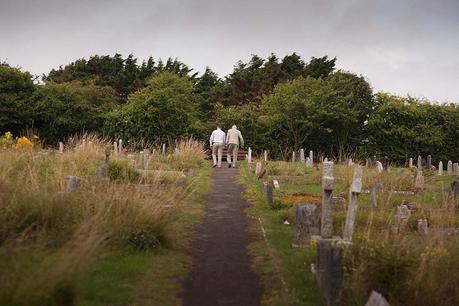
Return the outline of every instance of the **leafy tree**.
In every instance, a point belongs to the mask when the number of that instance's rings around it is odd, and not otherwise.
[[[34,108],[35,116],[35,127],[47,144],[54,144],[60,140],[64,140],[68,137],[84,131],[89,132],[102,132],[102,128],[108,112],[114,108],[117,97],[113,89],[109,87],[101,87],[93,85],[83,85],[78,82],[59,84],[50,82],[45,85],[39,86],[36,93],[36,97],[37,103]]]
[[[305,66],[303,75],[305,76],[309,76],[315,78],[323,78],[328,76],[334,71],[335,67],[336,57],[330,60],[328,60],[328,56],[323,56],[325,57],[318,58],[312,57],[309,63]]]
[[[35,90],[35,86],[30,73],[21,71],[17,68],[13,68],[4,63],[0,63],[0,132],[10,131],[16,135],[25,130],[33,127],[33,122],[32,111],[34,102],[33,97]]]
[[[194,86],[194,92],[199,100],[200,107],[199,107],[202,118],[205,121],[209,121],[210,117],[213,117],[216,104],[223,101],[225,94],[225,85],[223,80],[219,78],[217,74],[208,67],[207,66],[205,72],[201,76],[196,79]]]
[[[197,106],[193,92],[193,85],[188,77],[183,77],[171,72],[164,72],[155,76],[151,79],[146,87],[131,95],[127,104],[118,108],[110,113],[105,129],[109,134],[118,137],[151,140],[160,140],[164,141],[170,138],[178,138],[186,136],[192,136],[194,131],[200,127],[199,123],[197,119]]]

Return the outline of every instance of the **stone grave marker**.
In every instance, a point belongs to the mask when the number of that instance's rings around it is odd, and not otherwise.
[[[355,225],[355,218],[358,206],[358,196],[361,192],[362,188],[362,169],[359,165],[354,169],[353,180],[350,189],[349,205],[348,207],[343,236],[343,239],[348,242],[352,241],[352,237]]]
[[[459,176],[459,163],[454,163],[453,166],[453,175],[458,176]]]
[[[455,180],[451,185],[451,193],[452,197],[456,198],[457,200],[459,197],[459,180]]]
[[[447,164],[447,175],[449,176],[453,175],[453,165],[451,160],[449,160]]]
[[[64,146],[63,142],[59,142],[59,153],[61,153],[61,155],[64,151]]]
[[[305,154],[304,149],[300,149],[300,161],[301,163],[305,163]]]
[[[309,244],[312,236],[316,236],[320,235],[319,218],[319,211],[316,204],[312,203],[299,203],[296,208],[296,223],[295,221],[296,228],[295,239],[291,247],[307,247]]]
[[[161,147],[161,151],[162,155],[166,155],[166,144],[163,143]]]
[[[338,306],[342,288],[342,268],[343,248],[338,245],[339,239],[320,239],[317,244],[316,269],[316,275],[319,286],[325,298],[327,306]]]
[[[295,157],[296,154],[294,150],[292,153],[292,162],[295,162],[296,160],[296,155]]]
[[[267,162],[268,160],[268,154],[267,150],[264,150],[264,161]]]
[[[264,182],[263,185],[263,192],[269,205],[272,205],[273,203],[273,185],[267,182]]]
[[[249,164],[252,163],[252,150],[249,146],[248,151],[248,155],[247,160]]]
[[[323,191],[322,204],[321,227],[321,236],[324,238],[331,238],[333,235],[332,205],[332,194],[334,187],[333,166],[334,166],[333,162],[323,162],[323,168],[322,187]]]
[[[122,154],[123,152],[123,143],[122,139],[119,139],[119,146],[118,144],[119,153]]]
[[[275,189],[280,189],[279,181],[277,180],[273,180],[273,185]]]
[[[144,151],[140,151],[139,156],[139,165],[140,169],[145,169],[145,156]]]
[[[312,167],[312,163],[309,157],[307,157],[306,160],[306,166],[308,167]]]
[[[442,161],[440,161],[438,167],[438,175],[441,176],[443,175],[443,165]]]
[[[409,168],[413,168],[413,158],[410,157],[409,160]]]
[[[66,187],[66,191],[69,192],[76,191],[80,186],[80,180],[78,177],[74,176],[66,176],[65,179]]]
[[[348,161],[348,166],[350,166],[354,165],[353,161],[350,157]]]
[[[380,161],[376,161],[376,169],[378,173],[382,173],[384,169],[382,163]]]
[[[429,172],[432,168],[432,159],[431,155],[428,155],[427,158],[427,164],[426,166],[428,171],[429,169]]]
[[[420,188],[418,189],[424,188],[424,178],[423,174],[421,170],[418,170],[415,179],[415,188]]]
[[[397,231],[402,228],[406,225],[411,215],[411,211],[406,203],[406,201],[403,201],[401,205],[398,207],[396,217],[396,229]]]
[[[419,154],[417,161],[417,167],[420,171],[422,168],[422,158]]]
[[[313,167],[313,162],[314,160],[313,155],[313,151],[311,150],[310,149],[309,154],[310,166]]]
[[[370,296],[368,300],[365,305],[366,306],[390,306],[390,305],[384,297],[379,293],[375,291],[372,291]]]
[[[427,219],[418,219],[417,222],[417,232],[422,235],[427,235],[428,233],[428,223]]]

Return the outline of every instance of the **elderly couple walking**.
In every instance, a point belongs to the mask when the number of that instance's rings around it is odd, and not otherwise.
[[[228,167],[231,168],[231,167],[235,168],[238,155],[239,146],[244,147],[244,141],[241,133],[234,124],[231,129],[226,134],[221,130],[220,126],[217,126],[217,129],[213,131],[210,137],[210,144],[212,151],[213,167],[221,167],[223,148],[227,145],[227,157]]]

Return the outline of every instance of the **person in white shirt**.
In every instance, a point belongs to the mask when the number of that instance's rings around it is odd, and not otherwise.
[[[221,130],[220,126],[217,126],[217,129],[213,131],[210,137],[210,145],[212,150],[213,166],[214,167],[218,166],[218,168],[221,168],[222,155],[223,149],[225,145],[225,134],[226,133]],[[218,156],[218,163],[217,160],[217,154]]]
[[[231,129],[227,132],[226,142],[228,146],[227,149],[227,157],[228,167],[231,168],[231,167],[235,168],[238,155],[239,146],[243,147],[244,145],[244,140],[241,133],[234,124]],[[233,158],[231,163],[231,154]]]

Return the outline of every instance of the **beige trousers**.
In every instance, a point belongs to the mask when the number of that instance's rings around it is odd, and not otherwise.
[[[227,149],[227,160],[228,164],[232,164],[232,167],[236,167],[237,158],[238,156],[238,151],[239,147],[237,144],[229,143]],[[233,158],[232,163],[231,160],[231,155]]]
[[[212,147],[212,151],[213,165],[217,165],[220,169],[221,166],[223,149],[224,145],[221,143],[213,143]],[[217,160],[217,154],[218,156],[218,163]]]

